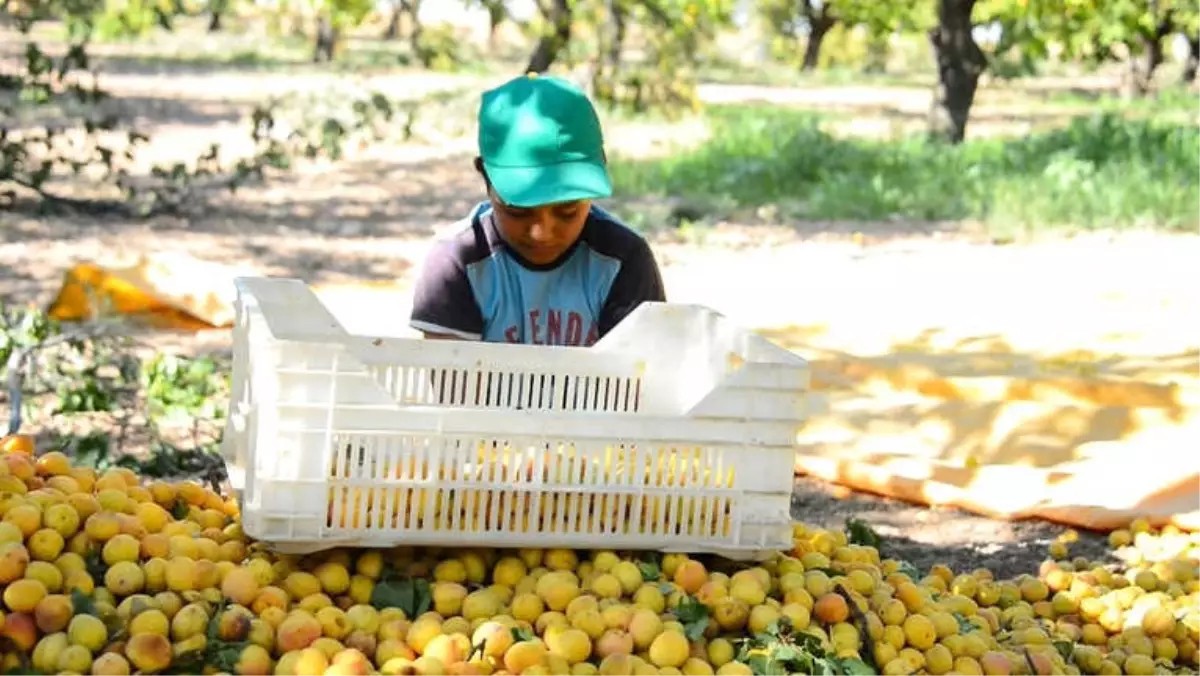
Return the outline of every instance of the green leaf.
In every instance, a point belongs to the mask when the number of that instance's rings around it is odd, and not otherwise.
[[[98,616],[98,612],[89,596],[78,588],[71,589],[70,598],[74,615],[84,614]]]
[[[822,651],[821,641],[815,636],[804,631],[801,631],[794,634],[791,638],[793,641],[798,643],[800,648],[805,652],[812,654],[820,654]]]
[[[637,563],[644,582],[654,582],[660,580],[662,576],[661,554],[653,551],[646,551],[641,554],[640,559]]]
[[[855,518],[851,518],[847,520],[845,530],[849,543],[862,546],[868,546],[879,550],[882,541],[880,537],[865,521]]]
[[[797,661],[804,659],[807,656],[796,646],[776,643],[772,650],[772,658],[782,663]]]
[[[786,676],[790,673],[784,666],[767,655],[761,653],[752,655],[747,662],[754,674],[762,676]]]
[[[1072,642],[1063,640],[1054,640],[1052,643],[1064,660],[1070,661],[1072,658],[1074,650],[1074,645]]]
[[[203,666],[210,666],[227,673],[235,673],[238,661],[248,642],[229,642],[218,640],[209,642],[207,649],[203,653]]]
[[[901,560],[896,571],[904,574],[914,581],[920,580],[922,576],[919,570],[913,565],[907,561]]]
[[[432,604],[431,587],[426,579],[402,578],[391,576],[384,576],[383,580],[374,587],[370,601],[371,605],[378,609],[382,609],[392,607],[401,609],[407,617],[413,619],[428,611]]]
[[[670,612],[684,625],[685,633],[689,640],[694,641],[702,637],[709,624],[709,608],[692,596],[687,596],[680,600],[679,604]]]
[[[878,673],[875,669],[862,660],[853,658],[838,659],[838,673],[849,676],[873,676]]]
[[[103,580],[108,569],[108,565],[104,561],[99,551],[94,550],[85,555],[85,564],[87,571],[93,580]]]
[[[530,641],[534,640],[536,637],[534,633],[524,628],[518,627],[514,627],[510,629],[515,642]]]
[[[805,672],[814,676],[836,676],[837,672],[835,667],[835,663],[829,658],[821,656],[812,657],[810,668],[805,670]]]
[[[685,624],[709,618],[709,608],[693,596],[688,596],[683,598],[672,612],[680,622]]]
[[[960,632],[964,634],[974,631],[978,628],[964,615],[954,611],[953,615],[959,626]]]
[[[710,621],[708,616],[694,622],[684,624],[685,636],[691,641],[696,641],[703,637],[704,633],[707,629]]]

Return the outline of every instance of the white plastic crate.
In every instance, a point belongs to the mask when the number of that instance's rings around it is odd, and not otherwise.
[[[349,335],[303,281],[241,277],[237,282],[232,405],[222,448],[233,485],[241,495],[244,532],[284,552],[306,553],[337,546],[387,547],[401,545],[606,548],[715,553],[738,559],[758,558],[791,546],[790,510],[795,439],[804,419],[809,370],[801,358],[702,306],[645,302],[593,347],[550,347]]]

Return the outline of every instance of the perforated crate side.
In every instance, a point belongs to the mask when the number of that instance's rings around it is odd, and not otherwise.
[[[598,541],[622,548],[733,552],[767,550],[786,546],[790,535],[790,478],[781,492],[779,478],[791,475],[791,449],[753,450],[732,446],[708,446],[657,441],[629,444],[601,440],[547,443],[542,438],[512,438],[506,443],[482,437],[338,433],[325,513],[319,524],[306,514],[299,529],[292,513],[261,514],[277,527],[265,539],[287,542],[306,530],[312,539],[296,545],[322,547],[332,542],[385,547],[397,544],[527,546],[594,546]]]
[[[775,370],[744,367],[747,359],[779,357],[726,325],[720,360],[710,358],[706,368],[720,370],[723,382],[704,391],[688,417],[665,414],[687,401],[663,372],[666,395],[657,397],[645,356],[599,345],[585,351],[447,342],[399,341],[348,336],[304,284],[287,280],[241,280],[238,292],[312,322],[301,325],[267,311],[249,323],[264,325],[262,341],[250,344],[251,362],[264,350],[272,355],[267,386],[255,387],[248,446],[259,449],[248,476],[244,518],[248,534],[298,552],[338,545],[387,546],[400,543],[454,545],[487,542],[508,546],[592,546],[598,537],[620,547],[754,554],[786,546],[791,536],[789,515],[795,416],[798,383],[807,384],[806,364],[781,359]],[[778,398],[787,411],[758,422],[753,406],[730,412],[729,402],[762,395]]]

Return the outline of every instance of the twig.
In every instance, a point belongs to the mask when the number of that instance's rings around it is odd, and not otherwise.
[[[59,195],[40,186],[35,185],[31,182],[16,176],[9,176],[3,180],[36,193],[43,203],[43,208],[47,207],[70,210],[78,212],[111,214],[129,212],[126,204],[120,201],[107,199],[98,199],[76,198]]]
[[[1028,649],[1029,648],[1022,648],[1022,654],[1029,668],[1031,674],[1038,674],[1039,671],[1032,658],[1032,656]]]
[[[870,636],[868,622],[866,616],[858,606],[850,593],[841,583],[834,585],[835,591],[845,600],[857,627],[866,653],[864,661],[874,668],[877,673],[881,668],[875,662],[874,639]]]
[[[94,338],[107,333],[117,324],[113,322],[92,324],[72,331],[52,336],[38,343],[14,348],[10,354],[6,365],[7,371],[7,391],[10,410],[7,434],[16,434],[20,429],[22,421],[21,414],[22,393],[27,358],[39,350],[73,340],[85,338]]]

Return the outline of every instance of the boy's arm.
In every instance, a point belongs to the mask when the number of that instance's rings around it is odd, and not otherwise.
[[[660,271],[649,244],[639,238],[639,245],[630,252],[614,281],[599,318],[599,335],[603,336],[641,303],[647,301],[665,302],[665,293]]]
[[[455,254],[452,242],[439,242],[430,252],[426,259],[415,289],[409,325],[413,328],[422,332],[426,338],[468,340],[481,340],[484,325],[482,314],[473,294],[463,263]]]

